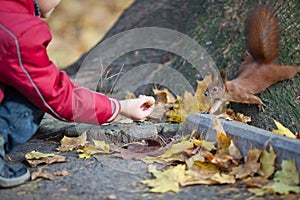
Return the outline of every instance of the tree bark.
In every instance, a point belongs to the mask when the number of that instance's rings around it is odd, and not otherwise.
[[[209,54],[220,70],[226,68],[228,79],[232,79],[236,76],[236,72],[246,50],[245,45],[244,26],[244,22],[248,12],[253,6],[257,5],[258,1],[247,0],[243,1],[237,1],[233,0],[225,1],[205,0],[207,1],[187,0],[162,0],[158,1],[136,0],[136,2],[124,12],[117,22],[99,43],[92,49],[80,58],[77,62],[64,70],[72,77],[76,77],[76,73],[80,68],[84,62],[89,63],[94,57],[86,57],[104,41],[115,35],[124,31],[142,27],[159,27],[174,30],[184,34],[197,41]],[[233,103],[230,105],[235,111],[251,116],[252,120],[251,124],[265,129],[274,128],[273,118],[279,121],[294,132],[300,131],[300,101],[298,97],[300,96],[300,75],[298,74],[294,79],[278,83],[270,87],[259,95],[267,107],[264,112],[259,112],[257,106]],[[119,80],[122,75],[134,68],[148,63],[154,63],[171,66],[185,76],[192,86],[196,85],[196,79],[200,79],[204,77],[193,69],[192,65],[174,53],[159,49],[140,49],[121,56],[114,60],[106,70],[105,74],[110,78],[104,81],[99,81],[99,75],[91,79],[94,69],[92,64],[84,70],[87,74],[83,74],[85,84],[93,84],[98,81],[97,88],[92,88],[107,94],[113,91],[115,82]],[[278,63],[289,65],[299,65],[300,50],[299,46],[300,42],[300,5],[298,0],[289,0],[285,1],[267,1],[262,3],[272,7],[280,22],[281,34],[281,49],[279,58],[277,60]],[[133,91],[137,94],[142,93],[150,94],[153,86],[148,85]],[[163,76],[160,72],[148,72],[154,76]]]

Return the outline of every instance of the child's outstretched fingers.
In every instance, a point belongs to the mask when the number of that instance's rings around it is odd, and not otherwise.
[[[145,102],[142,104],[141,108],[143,108],[143,110],[153,109],[155,103],[155,99],[153,97],[149,96],[143,96],[138,98],[144,98]]]
[[[146,117],[150,115],[154,108],[155,99],[153,97],[149,96],[140,95],[139,98],[135,99],[124,100],[120,101],[121,105],[121,114],[125,116],[134,120],[142,120],[146,118]]]

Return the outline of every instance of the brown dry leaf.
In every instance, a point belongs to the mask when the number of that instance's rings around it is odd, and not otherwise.
[[[47,164],[60,163],[67,162],[66,159],[66,157],[64,156],[58,155],[54,155],[56,156],[47,157],[43,157],[39,159],[37,159],[27,160],[27,161],[31,167],[35,167],[40,164]]]
[[[214,156],[215,157],[211,160],[211,164],[212,163],[216,165],[226,171],[228,171],[233,167],[238,165],[238,162],[231,156],[227,154],[222,151],[218,150]]]
[[[232,139],[229,148],[228,146],[229,154],[229,155],[233,156],[234,159],[239,160],[243,158],[243,156],[239,150],[236,146],[234,142],[233,141]]]
[[[247,116],[245,116],[245,115],[241,113],[237,113],[236,115],[236,119],[234,120],[244,123],[248,124],[247,123],[251,122],[251,117]]]
[[[88,142],[86,141],[87,137],[86,132],[83,133],[83,134],[78,137],[70,137],[64,136],[61,141],[61,146],[56,149],[61,152],[70,151],[77,149],[84,146]]]
[[[153,91],[156,96],[157,96],[156,101],[157,104],[174,104],[176,101],[176,97],[170,92],[169,91],[167,88],[165,88],[161,90],[157,89],[158,88],[153,88]]]
[[[183,183],[183,187],[184,186],[199,184],[202,184],[209,185],[218,183],[216,181],[211,179],[215,174],[220,173],[219,169],[213,164],[208,162],[195,161],[193,166],[185,172],[188,175],[187,180]]]
[[[232,171],[229,173],[232,175],[236,175],[234,176],[238,179],[243,179],[249,176],[253,176],[255,174],[259,172],[261,165],[259,161],[260,156],[262,152],[263,151],[255,148],[254,148],[250,150],[245,158],[245,164],[232,168]]]
[[[232,109],[228,108],[227,110],[226,108],[226,113],[219,115],[219,117],[224,118],[228,120],[232,120],[240,122],[245,123],[251,122],[251,117],[245,115],[241,113],[239,113],[235,114],[235,113]]]
[[[163,153],[165,151],[164,150],[159,142],[152,140],[147,140],[143,143],[136,143],[138,142],[128,144],[125,146],[124,146],[118,150],[121,153],[115,155],[124,159],[139,159],[143,158],[147,156],[156,156]]]
[[[31,180],[35,180],[39,178],[42,178],[50,180],[55,180],[56,178],[56,176],[67,176],[70,174],[65,170],[58,172],[50,172],[44,171],[44,167],[41,167],[39,168],[35,171],[31,173]]]
[[[243,180],[243,183],[248,186],[251,187],[255,187],[260,188],[269,184],[271,181],[266,178],[262,177],[248,177],[248,178]]]

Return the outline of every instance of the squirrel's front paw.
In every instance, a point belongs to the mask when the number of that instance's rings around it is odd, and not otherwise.
[[[259,105],[258,106],[260,112],[264,112],[266,107],[266,105],[264,103]]]

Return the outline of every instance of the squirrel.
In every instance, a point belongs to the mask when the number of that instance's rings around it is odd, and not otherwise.
[[[262,92],[271,85],[277,82],[293,78],[298,73],[300,73],[300,67],[294,66],[290,66],[278,65],[274,63],[279,54],[279,42],[280,38],[278,20],[270,10],[264,7],[257,6],[248,15],[246,21],[245,33],[246,35],[246,46],[250,53],[244,59],[240,65],[237,72],[238,74],[237,78],[229,81],[226,80],[226,74],[221,72],[224,87],[220,87],[220,82],[213,78],[213,82],[209,84],[204,94],[215,100],[208,112],[213,113],[218,110],[221,105],[225,102],[236,102],[252,104],[257,104],[260,110],[264,110],[264,104],[260,98],[254,95]]]

